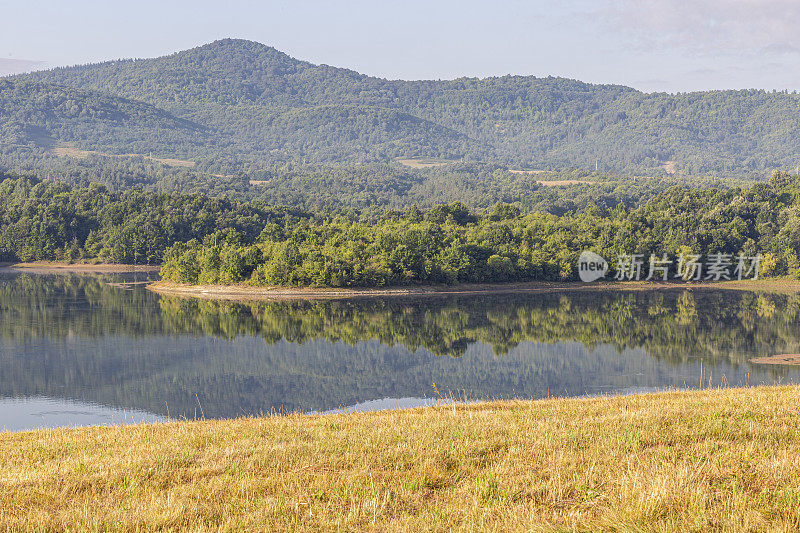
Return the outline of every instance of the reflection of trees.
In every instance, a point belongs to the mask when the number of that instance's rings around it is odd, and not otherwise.
[[[0,279],[0,336],[7,339],[85,337],[113,334],[140,336],[170,334],[208,335],[229,340],[241,335],[261,336],[268,345],[283,339],[301,344],[317,338],[353,344],[373,338],[388,346],[401,345],[413,351],[422,346],[435,355],[460,356],[473,342],[487,343],[500,356],[524,341],[554,342],[562,340],[579,341],[589,347],[605,342],[619,349],[641,347],[654,356],[677,364],[697,356],[711,361],[724,358],[736,364],[755,354],[768,354],[780,350],[797,350],[800,343],[800,296],[730,291],[683,290],[643,292],[600,292],[582,291],[520,295],[496,295],[410,298],[237,303],[158,296],[142,290],[122,291],[91,276],[20,276]]]
[[[677,324],[684,326],[688,326],[694,323],[697,319],[697,315],[696,302],[691,292],[686,291],[681,294],[676,303],[676,310],[675,317]]]
[[[158,298],[146,291],[136,290],[121,290],[105,283],[119,281],[120,276],[110,275],[105,276],[33,275],[22,275],[0,276],[0,338],[17,342],[41,338],[93,337],[115,333],[133,336],[139,336],[163,333],[163,321],[159,315],[152,312]]]
[[[587,393],[598,383],[616,387],[682,385],[693,357],[702,357],[706,366],[718,364],[732,383],[751,368],[735,366],[753,354],[798,349],[800,299],[796,296],[714,291],[675,291],[608,293],[575,291],[567,294],[500,295],[340,301],[231,303],[161,297],[143,290],[123,291],[89,277],[19,276],[0,280],[0,396],[43,395],[72,398],[163,413],[192,415],[199,399],[207,416],[235,416],[279,407],[289,409],[325,409],[377,398],[432,395],[433,380],[443,392],[465,390],[469,398]],[[764,378],[786,374],[788,369],[754,369]],[[433,357],[420,346],[434,354],[464,357]]]
[[[619,349],[642,347],[654,356],[678,363],[697,357],[714,360],[721,357],[737,364],[753,354],[772,353],[777,349],[798,349],[800,334],[796,327],[799,319],[797,295],[789,296],[726,291],[678,291],[616,293],[576,292],[565,294],[507,295],[413,299],[297,302],[263,302],[235,304],[193,299],[162,298],[160,305],[163,318],[171,329],[228,338],[242,334],[259,335],[269,344],[282,338],[300,344],[318,337],[353,344],[361,340],[376,339],[387,345],[399,344],[411,350],[423,347],[438,355],[461,356],[468,345],[480,341],[491,345],[496,354],[504,354],[524,340],[547,342],[563,340],[579,341],[590,347],[600,343],[610,343]]]

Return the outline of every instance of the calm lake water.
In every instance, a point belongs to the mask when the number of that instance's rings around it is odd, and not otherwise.
[[[565,293],[350,300],[346,301],[227,303],[157,296],[134,283],[147,280],[147,275],[34,275],[0,273],[0,427],[11,431],[42,427],[158,421],[173,418],[227,418],[275,412],[317,412],[407,407],[444,401],[610,394],[668,389],[800,382],[800,367],[751,364],[751,357],[800,352],[800,296],[727,291],[683,290],[620,293],[580,291]]]

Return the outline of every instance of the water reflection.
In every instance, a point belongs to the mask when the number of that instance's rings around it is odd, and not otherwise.
[[[0,399],[0,430],[7,431],[18,431],[37,428],[75,427],[84,426],[149,423],[166,421],[167,418],[142,411],[118,409],[89,403],[55,398],[37,397],[17,399],[11,398]]]
[[[451,398],[470,399],[587,395],[691,387],[706,383],[735,385],[797,380],[797,367],[770,367],[748,363],[753,356],[800,351],[800,297],[729,291],[672,291],[609,293],[575,291],[571,293],[308,302],[265,302],[242,304],[160,297],[136,285],[118,286],[127,277],[1,275],[0,280],[0,399],[46,398],[149,413],[164,417],[233,417],[279,411],[323,412],[352,406],[356,409],[384,408]],[[69,410],[62,410],[61,425],[76,423]],[[0,428],[9,415],[0,410]]]

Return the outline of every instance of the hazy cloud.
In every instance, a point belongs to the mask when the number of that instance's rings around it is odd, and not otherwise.
[[[28,60],[20,59],[0,58],[0,76],[18,74],[44,68],[46,62],[40,61]]]
[[[704,68],[699,69],[695,69],[688,72],[687,74],[694,76],[713,76],[719,74],[719,69]]]
[[[793,0],[608,0],[598,15],[608,24],[631,35],[639,45],[649,47],[682,48],[690,52],[748,54],[797,54],[800,50],[800,2]]]

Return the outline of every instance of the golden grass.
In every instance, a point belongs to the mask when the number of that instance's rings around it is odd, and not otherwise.
[[[366,530],[370,531],[459,530],[621,530],[632,531],[735,530],[800,529],[800,386],[785,386],[586,399],[490,403],[359,414],[312,416],[297,415],[265,418],[0,434],[0,524],[9,529]]]
[[[71,157],[81,159],[83,159],[87,157],[94,152],[78,149],[73,142],[57,142],[50,150],[51,153],[60,157]]]

